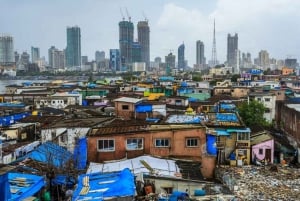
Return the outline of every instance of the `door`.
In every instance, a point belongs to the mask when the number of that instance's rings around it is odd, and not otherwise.
[[[265,152],[265,159],[269,162],[271,162],[271,149],[266,149]]]

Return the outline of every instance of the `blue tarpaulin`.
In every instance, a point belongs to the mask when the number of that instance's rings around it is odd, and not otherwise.
[[[62,167],[71,159],[72,155],[69,151],[62,147],[54,143],[50,142],[47,142],[42,144],[34,150],[28,154],[23,157],[28,158],[30,158],[37,161],[45,163],[48,163],[57,167]]]
[[[1,174],[0,177],[0,201],[4,201],[9,200],[10,197],[11,199],[11,194],[9,186],[8,177],[8,173],[4,173],[6,174]]]
[[[216,156],[217,154],[216,140],[216,136],[207,134],[206,137],[207,152],[208,154]]]
[[[78,184],[73,194],[72,200],[74,201],[79,200],[83,200],[88,198],[90,200],[96,200],[101,201],[107,198],[118,197],[132,197],[132,201],[135,194],[135,190],[134,177],[128,168],[126,168],[119,172],[111,173],[103,173],[85,174],[78,176]],[[88,177],[88,181],[89,191],[84,195],[80,195],[81,191],[84,187],[83,181],[85,177]]]
[[[66,175],[56,175],[54,179],[52,179],[52,184],[55,185],[61,185],[72,186],[77,183],[76,182],[76,181],[74,177]]]
[[[20,120],[30,115],[31,114],[27,112],[23,112],[23,113],[16,114],[4,116],[0,117],[0,126],[10,126],[10,125],[15,123],[15,122]]]
[[[43,177],[35,175],[27,174],[13,173],[9,173],[8,176],[9,182],[10,184],[11,198],[7,200],[11,201],[15,201],[24,200],[24,199],[34,195],[36,193],[43,187],[45,186],[45,181]],[[22,181],[22,184],[27,184],[25,185],[20,185],[20,181]]]
[[[150,105],[136,105],[135,108],[136,106],[135,111],[138,113],[152,112],[152,105],[148,104]]]
[[[87,160],[87,142],[86,138],[80,138],[77,142],[76,147],[75,145],[74,153],[73,158],[74,156],[75,167],[78,169],[84,169],[86,168]]]

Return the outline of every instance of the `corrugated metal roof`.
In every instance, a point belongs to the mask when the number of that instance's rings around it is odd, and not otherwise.
[[[295,109],[296,111],[300,112],[300,104],[287,104],[286,106],[291,109]]]
[[[118,98],[113,101],[116,102],[122,102],[133,103],[137,103],[143,100],[144,99],[139,99],[127,97],[120,97],[122,98]]]

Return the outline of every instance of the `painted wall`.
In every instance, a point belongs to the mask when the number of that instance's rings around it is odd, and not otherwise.
[[[269,162],[273,163],[274,159],[274,140],[268,140],[270,141],[266,141],[256,145],[252,146],[252,160],[253,162],[255,155],[258,160],[263,160],[265,157],[266,149],[271,149],[271,161]],[[259,149],[262,149],[262,154],[259,154]]]

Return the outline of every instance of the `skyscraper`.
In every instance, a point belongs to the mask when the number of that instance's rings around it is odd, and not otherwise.
[[[110,56],[109,65],[111,70],[114,71],[121,71],[121,62],[120,53],[119,49],[110,49]]]
[[[204,43],[202,41],[198,40],[196,43],[196,63],[198,66],[202,65],[202,67],[205,63],[204,50]]]
[[[184,43],[182,44],[178,47],[178,69],[182,69],[184,70],[186,66],[185,65],[185,47]]]
[[[238,40],[238,35],[237,33],[233,36],[232,37],[229,33],[227,39],[227,60],[228,66],[235,67],[237,63]]]
[[[81,37],[80,28],[77,26],[73,27],[67,27],[67,38],[66,57],[66,65],[68,68],[73,67],[80,67],[81,65]]]
[[[0,64],[4,64],[11,63],[15,62],[14,51],[13,41],[13,37],[8,35],[4,35],[0,36]]]
[[[40,58],[40,49],[37,47],[31,47],[31,59],[32,63],[36,63]]]
[[[134,37],[134,26],[132,22],[130,20],[128,21],[122,20],[124,21],[119,22],[119,47],[121,56],[122,66],[126,66],[132,62],[132,45]]]
[[[150,64],[150,30],[147,19],[146,21],[142,21],[138,22],[137,26],[138,36],[138,42],[140,43],[141,47],[141,61],[146,63],[146,67],[148,71],[149,70]]]
[[[143,57],[141,56],[142,50],[141,46],[139,42],[133,42],[132,45],[132,62],[142,62],[141,58]]]

